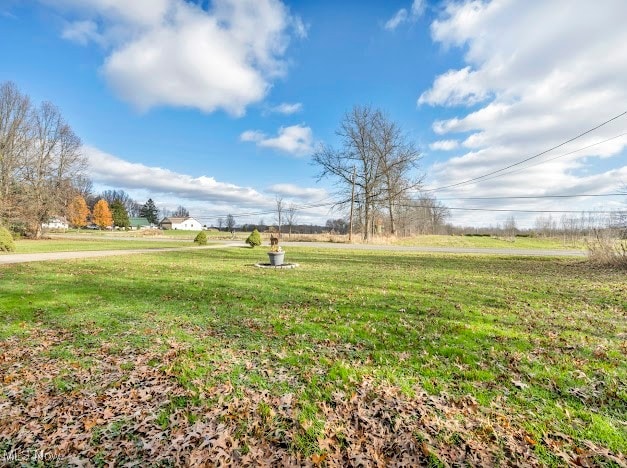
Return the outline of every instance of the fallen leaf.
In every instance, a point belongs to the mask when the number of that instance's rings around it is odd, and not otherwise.
[[[517,380],[513,380],[511,381],[514,386],[520,389],[524,389],[529,387],[529,385],[521,381]]]
[[[324,454],[313,454],[311,457],[312,464],[313,463],[317,465],[322,463],[326,459],[327,455],[326,453]]]

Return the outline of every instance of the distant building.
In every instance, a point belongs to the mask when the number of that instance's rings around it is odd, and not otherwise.
[[[68,229],[69,225],[67,219],[61,216],[54,216],[49,219],[47,223],[42,223],[42,229]]]
[[[202,224],[194,218],[190,217],[165,217],[160,223],[160,228],[167,230],[182,230],[199,231],[203,229]]]
[[[148,221],[148,219],[141,217],[130,217],[129,220],[131,229],[137,229],[135,230],[144,229],[148,229],[156,227]]]

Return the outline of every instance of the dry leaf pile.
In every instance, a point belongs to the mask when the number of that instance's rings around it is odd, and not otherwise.
[[[601,458],[625,467],[625,457],[590,444],[573,452],[573,441],[563,434],[547,435],[543,441],[536,441],[501,412],[497,403],[491,408],[480,407],[472,398],[434,397],[420,391],[409,397],[393,386],[365,379],[349,392],[335,391],[331,400],[318,402],[321,426],[316,432],[300,417],[299,391],[277,396],[266,391],[247,388],[234,388],[229,382],[204,389],[199,395],[178,384],[174,369],[182,348],[173,343],[168,351],[146,350],[109,353],[105,347],[87,352],[92,365],[74,365],[64,368],[63,360],[52,357],[45,351],[70,337],[63,332],[48,330],[32,334],[28,340],[12,339],[0,343],[0,450],[18,453],[35,450],[52,452],[58,457],[49,464],[63,466],[145,466],[149,465],[176,466],[419,466],[437,462],[444,466],[540,465],[533,448],[542,443],[567,463],[585,466]],[[303,453],[295,448],[295,439],[314,436],[315,453]]]

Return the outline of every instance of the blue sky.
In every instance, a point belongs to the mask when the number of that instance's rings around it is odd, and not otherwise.
[[[48,99],[58,105],[83,142],[95,187],[125,189],[141,202],[151,196],[159,206],[172,209],[181,203],[208,225],[219,216],[270,210],[277,195],[298,206],[329,200],[334,189],[329,180],[318,181],[309,157],[318,143],[338,144],[335,131],[343,114],[355,104],[369,104],[384,109],[422,150],[426,189],[455,184],[507,166],[560,143],[627,110],[627,56],[624,52],[627,36],[622,19],[627,17],[627,3],[621,0],[587,1],[519,2],[511,0],[475,1],[333,1],[223,0],[188,2],[181,0],[0,0],[0,81],[12,80],[36,102]],[[627,182],[626,138],[627,118],[623,117],[535,161],[554,160],[515,172],[433,193],[452,207],[545,210],[602,210],[624,208],[624,197],[549,199],[466,200],[470,196],[520,196],[557,194],[612,193]],[[468,225],[497,224],[513,213],[521,226],[531,226],[538,213],[453,211],[452,223]],[[316,223],[342,215],[323,207],[299,210],[299,222]],[[239,222],[271,221],[271,214],[239,217]],[[590,145],[595,146],[561,158],[556,156]]]

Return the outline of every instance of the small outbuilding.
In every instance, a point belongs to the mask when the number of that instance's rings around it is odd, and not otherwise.
[[[141,217],[130,217],[129,220],[131,229],[139,230],[142,229],[147,229],[154,228],[155,226],[149,222],[147,218]]]
[[[42,229],[60,229],[65,230],[69,228],[69,224],[66,218],[61,216],[54,216],[49,219],[47,223],[42,223]]]
[[[165,217],[160,223],[160,227],[165,230],[180,230],[199,231],[203,229],[202,223],[191,217]]]

